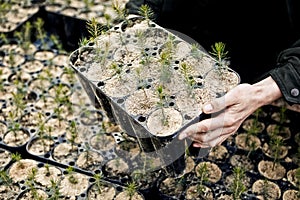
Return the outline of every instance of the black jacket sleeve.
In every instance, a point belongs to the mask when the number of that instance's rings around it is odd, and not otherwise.
[[[300,102],[300,40],[298,40],[292,47],[285,50],[280,53],[278,57],[277,63],[277,67],[274,69],[270,71],[270,75],[275,81],[279,87],[285,100],[290,104],[299,104]]]

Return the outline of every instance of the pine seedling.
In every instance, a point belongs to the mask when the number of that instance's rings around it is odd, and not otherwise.
[[[192,70],[191,66],[190,66],[184,62],[182,62],[180,67],[180,71],[182,74],[186,83],[187,83],[187,85],[189,93],[190,95],[192,92],[192,90],[196,82],[192,76],[189,74],[191,74],[191,70]]]
[[[121,6],[119,2],[117,1],[119,0],[114,0],[112,3],[112,7],[118,16],[118,18],[120,21],[124,21],[125,20],[126,22],[126,18],[128,14],[126,8]]]
[[[197,186],[197,191],[201,197],[202,196],[203,196],[205,191],[205,187],[204,184],[208,182],[208,171],[206,163],[204,163],[198,170],[199,178],[199,182]]]
[[[279,122],[281,125],[286,121],[287,117],[286,110],[287,112],[287,107],[283,106],[280,107],[280,113],[279,111],[280,116],[278,117],[280,117]]]
[[[25,23],[24,32],[24,40],[22,46],[22,47],[25,51],[27,53],[30,47],[31,42],[31,38],[32,34],[31,36],[32,30],[32,25],[29,21]]]
[[[78,183],[78,179],[74,176],[74,171],[75,171],[73,167],[71,166],[70,166],[66,168],[66,171],[68,175],[68,178],[69,182],[73,184],[77,184]]]
[[[94,180],[95,178],[95,183],[97,187],[99,193],[101,194],[102,193],[101,189],[102,183],[103,185],[102,180],[103,176],[102,172],[98,173],[97,173],[93,175]]]
[[[157,93],[159,100],[160,101],[156,104],[161,108],[162,114],[162,124],[165,125],[169,122],[168,121],[164,111],[164,107],[165,99],[166,98],[165,94],[163,90],[163,86],[162,85],[158,85],[156,91],[157,89]]]
[[[65,51],[63,47],[62,42],[60,41],[58,36],[54,34],[51,34],[50,37],[50,39],[53,43],[57,49],[60,53],[65,53]]]
[[[203,55],[201,53],[199,49],[200,49],[200,45],[197,43],[193,43],[191,46],[191,55],[195,58],[202,58]]]
[[[94,4],[94,0],[83,0],[83,1],[85,5],[85,11],[89,11],[92,6],[93,8]]]
[[[172,55],[173,54],[169,51],[162,51],[160,55],[160,57],[159,61],[161,64],[161,70],[160,79],[162,83],[166,83],[170,81],[171,75],[170,66]]]
[[[246,187],[243,182],[243,180],[245,177],[245,170],[242,168],[240,167],[236,167],[233,169],[233,173],[234,177],[233,182],[230,188],[231,191],[233,195],[234,200],[242,199],[241,198],[242,193],[246,191]]]
[[[78,136],[78,132],[76,123],[73,119],[70,123],[69,132],[70,130],[71,138],[68,140],[71,142],[72,148],[72,150],[75,144],[75,142]]]
[[[2,169],[0,171],[0,185],[7,185],[9,188],[13,182],[13,181],[10,177],[6,170]]]
[[[61,195],[60,192],[58,181],[56,182],[52,179],[50,180],[51,184],[51,185],[49,189],[50,190],[49,192],[51,196],[50,195],[49,200],[59,200]]]
[[[42,48],[45,49],[47,48],[46,37],[47,35],[43,27],[44,25],[44,20],[41,18],[37,18],[37,19],[34,23],[35,28],[37,33],[36,36],[38,40],[40,40]]]
[[[11,7],[11,5],[9,1],[1,1],[0,4],[0,23],[1,23],[5,22],[6,16],[6,14],[10,11]]]
[[[262,193],[263,199],[270,199],[272,198],[269,193],[270,193],[270,189],[272,189],[270,186],[269,181],[266,179],[264,179],[262,189]]]
[[[88,41],[90,40],[85,37],[84,37],[80,39],[78,45],[80,47],[86,46],[90,41]]]
[[[97,37],[99,37],[104,31],[104,27],[97,21],[95,17],[91,18],[93,19],[87,21],[86,24],[87,30],[90,35],[89,41],[95,41]]]
[[[226,43],[220,42],[216,42],[215,44],[211,46],[212,50],[210,53],[212,55],[217,59],[219,66],[223,66],[224,64],[224,60],[227,56],[228,55],[228,51],[225,50],[226,45],[224,44]]]
[[[21,168],[23,167],[23,163],[21,161],[22,158],[20,153],[16,152],[17,153],[12,153],[11,156],[12,161],[16,162],[18,167],[22,167]]]
[[[146,4],[142,4],[144,5],[141,5],[138,11],[139,14],[144,17],[147,22],[148,26],[150,26],[150,20],[153,20],[155,15],[155,14],[150,6]]]
[[[7,38],[6,34],[2,33],[0,35],[0,42],[1,40],[4,44],[8,44],[9,42],[8,38]]]
[[[274,165],[273,164],[273,168],[274,170],[275,166],[279,161],[280,156],[282,149],[283,144],[284,146],[284,142],[282,138],[280,137],[272,137],[270,143],[270,149],[272,153]]]
[[[109,29],[111,28],[111,24],[112,18],[109,14],[105,13],[104,16],[104,18],[106,22],[106,28]]]
[[[129,195],[130,200],[131,200],[134,195],[137,191],[137,184],[134,182],[130,182],[129,184],[128,182],[125,188],[125,192],[126,190],[128,197]]]
[[[121,75],[122,71],[122,67],[118,64],[116,62],[112,62],[110,66],[110,69],[114,70],[115,74],[120,80],[122,77]]]

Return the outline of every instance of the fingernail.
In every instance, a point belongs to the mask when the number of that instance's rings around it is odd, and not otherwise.
[[[212,105],[210,104],[206,104],[208,105],[205,105],[203,109],[205,113],[206,112],[209,112],[213,110]]]
[[[178,139],[181,140],[185,138],[186,138],[186,134],[187,133],[184,132],[180,133]]]

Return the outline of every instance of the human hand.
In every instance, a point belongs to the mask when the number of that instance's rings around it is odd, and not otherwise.
[[[220,144],[224,141],[231,135],[235,133],[246,118],[258,108],[271,102],[281,97],[281,93],[275,81],[270,77],[269,77],[253,85],[247,84],[241,84],[235,87],[222,97],[216,99],[209,103],[204,105],[202,109],[205,114],[213,114],[211,118],[203,120],[188,127],[179,135],[179,139],[189,138],[194,141],[193,146],[202,148],[213,147]]]

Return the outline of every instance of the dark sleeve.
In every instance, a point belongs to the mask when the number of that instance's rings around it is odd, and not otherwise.
[[[290,104],[300,104],[300,40],[298,40],[292,47],[285,50],[280,53],[278,57],[277,63],[277,67],[274,69],[270,71],[270,75],[275,81],[279,87],[285,100]]]

